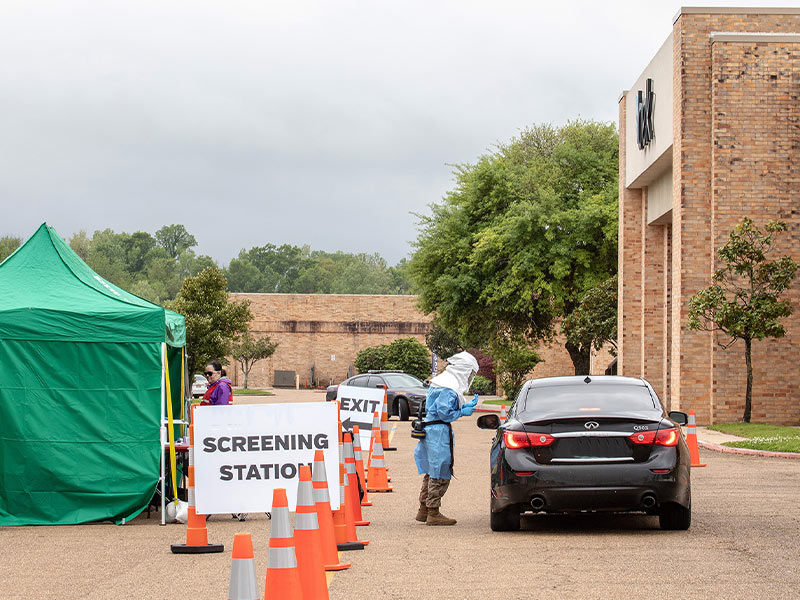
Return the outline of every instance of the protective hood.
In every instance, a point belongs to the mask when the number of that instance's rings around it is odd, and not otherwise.
[[[461,352],[447,359],[448,365],[444,371],[431,379],[430,385],[436,387],[443,387],[451,389],[457,393],[459,398],[459,407],[462,407],[464,403],[464,394],[468,392],[472,380],[479,369],[478,361],[468,352]]]

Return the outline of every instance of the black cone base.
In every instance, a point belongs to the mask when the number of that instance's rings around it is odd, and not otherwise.
[[[337,544],[337,551],[364,550],[364,544],[360,542],[347,542],[345,543]]]
[[[395,447],[388,447],[383,449],[385,450],[383,451],[397,451],[397,448]]]
[[[215,553],[219,553],[224,551],[224,544],[211,544],[199,546],[191,546],[183,544],[172,544],[171,549],[172,553],[179,554],[192,554]]]

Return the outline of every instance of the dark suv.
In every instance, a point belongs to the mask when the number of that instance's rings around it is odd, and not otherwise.
[[[356,375],[343,381],[340,385],[359,387],[380,388],[385,386],[387,390],[387,408],[389,417],[397,415],[401,421],[407,421],[411,414],[417,415],[421,404],[425,397],[427,390],[425,384],[414,376],[400,371],[369,371],[368,373]],[[327,388],[326,395],[326,401],[336,400],[338,385],[332,385]]]

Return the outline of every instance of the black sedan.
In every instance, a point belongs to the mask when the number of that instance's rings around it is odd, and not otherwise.
[[[365,374],[360,374],[344,380],[340,385],[372,388],[387,387],[387,408],[389,417],[397,415],[401,421],[407,421],[412,413],[417,416],[421,402],[425,399],[427,390],[424,383],[412,375],[397,371],[371,371]],[[326,393],[326,401],[336,400],[338,385],[328,386]]]
[[[527,511],[553,513],[589,511],[629,512],[638,511],[658,515],[661,529],[684,530],[689,528],[691,520],[690,461],[688,449],[679,425],[687,424],[687,414],[676,411],[666,414],[650,384],[642,379],[613,376],[544,378],[528,381],[519,393],[504,424],[495,414],[482,416],[477,421],[480,428],[498,430],[490,454],[491,476],[490,524],[493,531],[520,529],[520,514]]]

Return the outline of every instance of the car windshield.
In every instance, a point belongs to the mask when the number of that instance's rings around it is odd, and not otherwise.
[[[205,377],[202,375],[197,375],[197,373],[194,377],[194,382],[197,383],[205,383],[206,381]]]
[[[424,387],[423,382],[413,376],[406,374],[399,373],[395,374],[383,374],[382,376],[390,388]]]
[[[545,414],[552,415],[589,415],[595,412],[600,413],[659,410],[647,387],[640,385],[582,385],[565,385],[535,386],[528,389],[524,399],[522,414],[527,415]]]

